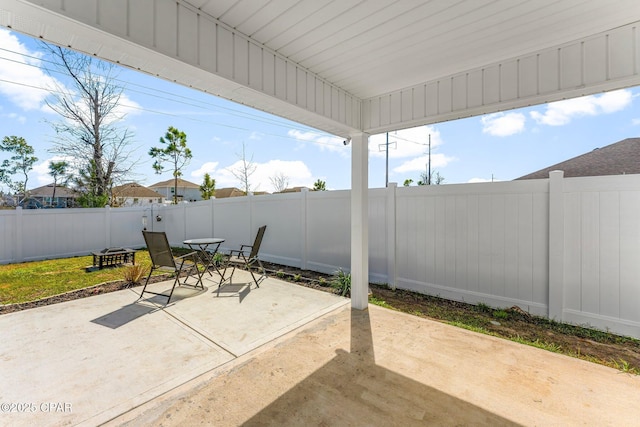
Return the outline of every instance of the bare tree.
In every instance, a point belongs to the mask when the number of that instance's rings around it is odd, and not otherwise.
[[[427,171],[420,174],[420,179],[417,184],[418,186],[427,185],[440,185],[444,182],[445,178],[437,171],[432,171],[430,177]]]
[[[46,101],[47,106],[62,117],[60,121],[50,122],[56,134],[51,151],[64,157],[75,160],[69,165],[72,169],[86,171],[91,170],[90,190],[95,200],[106,203],[112,186],[130,175],[136,162],[132,157],[131,142],[132,135],[126,130],[116,125],[126,116],[118,110],[124,88],[116,84],[117,70],[115,65],[97,60],[79,53],[43,43],[44,47],[52,57],[52,69],[45,70],[51,75],[61,73],[69,77],[72,84],[70,88],[58,83],[52,90],[51,98]]]
[[[281,192],[288,188],[289,184],[289,178],[281,172],[278,172],[269,178],[275,192]]]
[[[241,183],[243,191],[247,194],[254,189],[250,183],[250,178],[257,169],[257,165],[253,161],[253,155],[251,155],[251,159],[247,160],[246,153],[246,145],[243,141],[242,146],[242,153],[237,155],[241,158],[240,159],[241,164],[234,169],[229,170]]]

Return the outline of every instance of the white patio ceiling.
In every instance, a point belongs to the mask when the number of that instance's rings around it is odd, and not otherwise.
[[[28,34],[261,109],[346,137],[356,131],[373,133],[507,109],[640,84],[640,34],[635,25],[640,22],[640,3],[636,0],[334,0],[4,0],[0,6],[0,24]]]

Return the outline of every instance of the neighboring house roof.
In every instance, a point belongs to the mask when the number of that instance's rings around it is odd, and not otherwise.
[[[605,175],[640,174],[640,138],[629,138],[601,148],[597,148],[592,151],[551,166],[518,178],[516,180],[531,179],[536,179],[549,178],[549,171],[560,170],[564,171],[564,177],[598,176]]]
[[[246,194],[241,190],[233,187],[230,187],[226,188],[216,189],[214,195],[215,198],[221,198],[236,197],[243,196]]]
[[[136,183],[130,183],[115,187],[112,190],[112,197],[131,198],[163,198],[163,196],[159,193]]]
[[[53,197],[54,184],[52,183],[47,185],[33,189],[28,192],[31,197]],[[55,188],[55,193],[56,197],[64,197],[73,198],[78,196],[78,194],[72,190],[64,186],[56,185]]]
[[[305,189],[310,191],[312,190],[307,187],[303,186],[299,186],[297,187],[286,188],[279,193],[303,192],[302,191]]]
[[[192,188],[199,189],[200,187],[199,185],[185,180],[180,178],[178,178],[178,184],[177,182],[178,187],[183,188]],[[175,180],[173,178],[168,180],[160,182],[154,184],[149,186],[149,188],[164,187],[172,187],[174,186],[174,182]]]

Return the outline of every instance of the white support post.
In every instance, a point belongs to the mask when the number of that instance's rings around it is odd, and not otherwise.
[[[564,295],[564,222],[563,171],[551,171],[549,174],[549,262],[548,317],[559,321],[563,321]]]
[[[351,136],[352,155],[351,214],[351,304],[354,309],[365,310],[368,306],[368,292],[369,286],[368,273],[368,139],[369,135],[365,133],[358,133]]]

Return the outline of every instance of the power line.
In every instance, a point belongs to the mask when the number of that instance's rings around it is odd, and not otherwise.
[[[231,115],[254,121],[307,132],[309,131],[317,133],[321,136],[331,136],[333,135],[323,133],[311,128],[298,126],[294,123],[285,122],[274,118],[270,118],[196,99],[190,98],[170,92],[131,82],[113,78],[113,80],[122,83],[128,92],[132,92],[198,108],[212,107],[216,109],[224,110]],[[4,51],[24,57],[55,65],[55,62],[22,53],[9,50],[5,48],[0,48],[0,51]],[[59,93],[61,92],[45,88],[39,87],[19,82],[4,80],[0,80],[4,82],[46,91]],[[0,59],[41,70],[43,68],[36,65],[2,57]],[[243,130],[251,131],[253,130],[240,127],[232,126],[223,123],[211,122],[218,125]],[[140,110],[177,117],[184,117],[179,115],[173,115],[143,108],[136,108]],[[298,138],[286,137],[276,134],[261,132],[262,134],[301,141]],[[62,75],[66,75],[62,72],[45,68],[46,72]],[[151,91],[151,92],[129,88],[133,86]],[[205,123],[210,123],[204,121],[188,118],[188,119]],[[335,145],[315,141],[314,143],[329,145]],[[170,97],[158,95],[159,93],[171,96]],[[97,72],[96,76],[105,77]],[[193,90],[197,89],[189,88]]]

